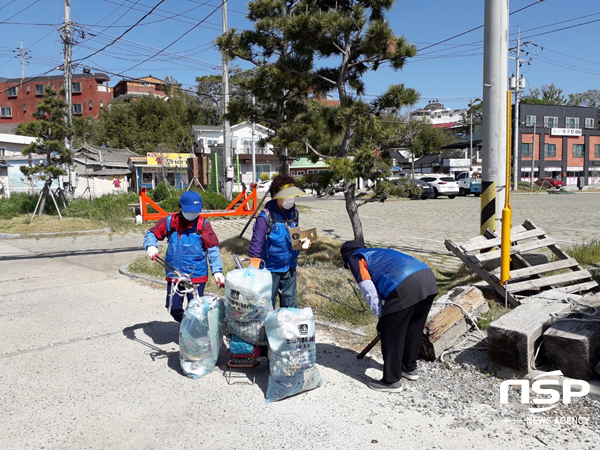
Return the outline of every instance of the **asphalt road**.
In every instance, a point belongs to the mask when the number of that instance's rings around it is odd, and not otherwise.
[[[341,348],[326,329],[317,330],[317,362],[325,383],[321,388],[267,406],[264,402],[268,372],[266,363],[259,366],[255,385],[226,383],[226,361],[223,353],[213,374],[197,381],[181,375],[178,358],[178,329],[163,307],[164,291],[120,275],[118,267],[143,254],[141,233],[0,240],[0,383],[2,406],[0,413],[0,449],[209,448],[213,449],[252,448],[276,449],[305,447],[318,449],[473,448],[505,449],[509,440],[511,448],[593,448],[599,437],[595,431],[582,428],[575,433],[561,434],[561,430],[540,428],[546,446],[534,439],[525,424],[499,420],[495,415],[500,410],[493,381],[490,395],[461,406],[461,414],[480,421],[480,427],[457,426],[453,409],[427,409],[428,404],[445,396],[461,398],[460,389],[449,393],[443,382],[422,392],[419,382],[408,385],[406,394],[382,394],[369,390],[365,383],[382,375],[380,361],[369,357],[358,363],[355,352]],[[425,252],[432,250],[444,253],[443,240],[450,236],[458,240],[477,234],[477,199],[472,198],[443,199],[366,205],[360,210],[367,240]],[[578,242],[599,237],[600,194],[577,194],[560,196],[514,196],[515,222],[528,218],[562,241]],[[352,238],[341,199],[318,200],[307,197],[299,202],[315,208],[301,215],[302,227],[317,226],[319,232],[344,239]],[[239,234],[246,220],[214,221],[220,239]]]

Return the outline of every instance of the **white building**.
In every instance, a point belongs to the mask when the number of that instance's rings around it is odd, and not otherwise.
[[[437,100],[429,101],[429,103],[424,108],[420,108],[414,111],[410,112],[411,119],[425,121],[434,125],[444,125],[451,126],[460,121],[462,117],[467,111],[467,109],[456,109],[446,108],[443,103],[441,103]]]
[[[254,133],[251,122],[243,122],[236,125],[231,126],[231,145],[233,158],[232,163],[234,167],[234,176],[236,181],[239,172],[240,181],[248,184],[254,181],[252,177],[252,144],[253,140],[256,166],[256,178],[260,180],[261,174],[265,173],[270,177],[278,171],[279,163],[278,157],[274,153],[270,144],[263,147],[259,147],[260,140],[269,136],[272,131],[265,127],[258,124],[254,124]],[[210,126],[192,125],[192,133],[196,155],[201,156],[217,153],[219,158],[219,167],[222,163],[224,135],[222,126]]]
[[[12,134],[0,133],[0,156],[22,156],[22,150],[28,145],[37,140],[37,137],[24,136]]]

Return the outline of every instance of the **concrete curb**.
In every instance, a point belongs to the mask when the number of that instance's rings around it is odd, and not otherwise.
[[[106,228],[102,229],[91,230],[75,231],[59,232],[39,233],[26,233],[16,234],[0,233],[0,239],[12,239],[16,238],[39,237],[46,237],[66,235],[77,234],[107,233],[111,231],[110,228]]]

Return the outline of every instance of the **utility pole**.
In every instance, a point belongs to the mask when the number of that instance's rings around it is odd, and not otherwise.
[[[495,230],[500,228],[503,206],[505,202],[506,162],[507,127],[506,78],[508,67],[508,0],[485,0],[484,27],[483,108],[482,153],[482,184],[480,230],[481,235],[488,229]]]
[[[469,154],[469,171],[472,171],[473,163],[472,165],[473,141],[473,105],[475,102],[482,101],[478,98],[474,100],[470,100],[469,104],[470,120],[470,131],[469,135],[470,139]]]
[[[531,155],[531,163],[530,184],[530,190],[533,190],[534,164],[535,158],[536,132],[536,127],[537,123],[535,122],[534,121],[533,132],[533,139]]]
[[[24,59],[25,55],[23,47],[23,41],[21,40],[20,52],[21,64],[21,77],[22,79],[25,77],[24,66]]]
[[[225,196],[228,200],[232,200],[232,190],[233,172],[230,137],[230,124],[228,120],[224,120],[223,126],[224,128],[224,143],[223,147],[224,153],[224,159],[223,163],[224,169],[224,176],[225,180],[224,191]],[[228,110],[229,96],[229,80],[227,56],[223,53],[223,72],[222,76],[223,92],[223,113],[226,114]],[[228,31],[227,18],[227,0],[224,0],[222,6],[222,30],[224,35]]]
[[[255,105],[255,97],[253,94],[252,101],[253,108],[252,127],[252,182],[254,183],[256,180],[256,170],[255,149],[255,115],[254,111]]]
[[[64,24],[62,28],[63,32],[61,36],[64,46],[64,66],[63,64],[65,91],[65,101],[68,105],[67,120],[68,125],[72,125],[72,68],[71,64],[72,56],[71,21],[70,16],[70,0],[64,0]],[[70,141],[67,146],[70,150]]]
[[[521,62],[520,55],[520,26],[518,26],[517,37],[516,55],[515,59],[516,67],[515,66],[516,76],[510,76],[510,87],[514,92],[515,101],[514,106],[515,109],[513,117],[513,143],[512,147],[514,156],[512,160],[513,164],[512,171],[513,192],[518,189],[518,181],[520,180],[518,163],[519,149],[518,143],[519,135],[519,113],[520,93],[525,87],[525,77],[519,75]]]

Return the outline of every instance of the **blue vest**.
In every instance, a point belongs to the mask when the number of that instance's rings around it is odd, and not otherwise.
[[[415,258],[406,254],[390,249],[368,248],[364,248],[355,252],[353,255],[362,255],[365,259],[373,282],[382,299],[386,299],[404,279],[417,272],[429,268],[426,264]]]
[[[297,210],[295,206],[288,214],[275,213],[270,210],[263,210],[261,213],[267,220],[269,227],[263,246],[261,257],[266,262],[266,269],[272,272],[286,272],[291,269],[295,270],[297,265],[297,259],[299,254],[299,250],[293,250],[291,238],[287,229],[297,227]]]
[[[206,277],[208,273],[206,255],[202,241],[201,234],[201,230],[197,231],[198,224],[194,227],[189,228],[180,234],[175,230],[171,230],[171,222],[172,216],[168,215],[166,224],[168,244],[165,261],[177,269],[184,275],[188,275],[192,278]],[[178,278],[173,272],[166,268],[166,276],[170,278]],[[204,224],[204,218],[199,218],[198,222],[202,221],[201,229]]]

